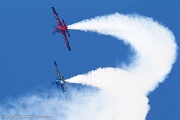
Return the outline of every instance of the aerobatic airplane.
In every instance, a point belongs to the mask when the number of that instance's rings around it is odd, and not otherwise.
[[[64,21],[64,20],[63,18],[61,23],[61,20],[59,18],[57,13],[54,7],[52,7],[53,12],[56,19],[58,25],[55,27],[55,29],[54,33],[57,33],[55,32],[60,33],[61,32],[65,41],[66,44],[69,51],[71,51],[70,45],[66,35],[66,32],[70,38],[70,35],[66,25]]]
[[[64,78],[64,76],[62,76],[55,60],[54,64],[56,68],[58,79],[57,79],[52,83],[55,84],[56,84],[58,88],[61,86],[63,93],[66,97],[67,99],[67,94],[66,93],[67,91],[66,82]]]

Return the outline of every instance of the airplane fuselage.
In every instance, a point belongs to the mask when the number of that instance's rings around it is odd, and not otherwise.
[[[59,33],[59,32],[64,31],[68,28],[65,26],[59,26],[59,25],[55,27],[55,31]]]
[[[54,84],[56,84],[58,86],[56,87],[61,86],[63,93],[67,92],[66,91],[66,87],[65,82],[64,80],[58,80],[60,79],[56,80],[55,80]]]
[[[57,80],[56,79],[55,84],[60,85],[60,84],[64,84],[66,83],[62,80]]]

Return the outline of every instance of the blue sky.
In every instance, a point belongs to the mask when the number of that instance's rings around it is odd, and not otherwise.
[[[53,89],[50,84],[56,77],[56,72],[53,63],[56,60],[61,70],[61,71],[65,76],[67,78],[93,70],[99,67],[114,67],[118,65],[123,61],[124,62],[129,63],[128,59],[132,54],[129,47],[111,37],[99,35],[95,33],[76,31],[70,31],[71,36],[69,39],[72,50],[71,52],[68,51],[64,43],[62,36],[58,34],[52,36],[53,27],[56,23],[51,8],[53,5],[61,18],[64,18],[67,24],[72,24],[79,21],[101,15],[109,14],[117,12],[125,14],[129,14],[136,13],[141,15],[150,17],[164,25],[174,32],[178,46],[180,35],[179,24],[180,16],[178,13],[179,9],[177,0],[169,1],[160,0],[158,1],[153,0],[141,1],[98,1],[93,0],[89,1],[80,1],[68,0],[64,1],[56,0],[51,1],[47,0],[21,0],[17,1],[9,0],[0,0],[0,14],[1,18],[0,23],[0,86],[1,89],[0,94],[0,103],[4,104],[7,99],[11,98],[15,99],[25,94],[40,90],[40,91],[44,91],[44,89]],[[180,119],[180,115],[178,114],[180,111],[180,97],[179,93],[180,89],[178,85],[180,84],[179,80],[179,56],[169,76],[163,84],[162,84],[154,91],[149,96],[151,109],[147,116],[147,120],[160,120],[158,119],[176,120]]]

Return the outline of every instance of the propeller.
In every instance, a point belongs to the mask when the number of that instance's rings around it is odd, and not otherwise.
[[[56,27],[56,25],[53,25],[54,30]]]
[[[51,81],[51,85],[54,85],[56,83],[52,82]]]
[[[53,31],[52,34],[55,35],[56,31]]]
[[[57,25],[53,25],[54,31],[52,33],[54,36],[56,32],[55,30],[56,26]]]

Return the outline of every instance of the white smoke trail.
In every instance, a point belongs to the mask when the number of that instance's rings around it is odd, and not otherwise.
[[[95,32],[106,35],[110,35],[120,40],[123,40],[125,44],[129,44],[136,54],[131,65],[123,68],[99,68],[86,74],[78,75],[68,80],[69,82],[76,83],[80,83],[97,87],[101,90],[97,93],[90,90],[79,91],[69,87],[68,88],[69,93],[71,93],[71,102],[67,103],[59,96],[59,90],[58,92],[53,91],[49,93],[47,92],[43,95],[39,93],[22,97],[14,101],[12,100],[6,104],[0,106],[0,115],[30,115],[45,116],[50,117],[44,120],[117,120],[145,120],[145,118],[149,109],[147,94],[155,89],[159,82],[163,82],[167,75],[169,73],[176,58],[176,51],[177,47],[175,42],[175,38],[170,30],[149,18],[136,15],[122,15],[117,13],[112,15],[102,16],[87,20],[68,26],[69,29],[88,31]],[[32,120],[36,120],[38,118],[32,118]]]
[[[162,82],[170,71],[174,62],[176,58],[176,51],[177,47],[175,42],[175,38],[171,31],[167,28],[154,21],[150,18],[144,17],[137,15],[122,15],[117,13],[111,15],[103,16],[92,19],[82,21],[69,26],[68,27],[69,29],[96,32],[100,34],[107,35],[123,40],[125,44],[130,44],[130,45],[136,53],[136,57],[131,65],[123,69],[119,68],[100,68],[96,70],[83,75],[79,75],[69,79],[69,82],[76,83],[80,83],[94,86],[100,88],[102,91],[107,93],[104,99],[108,98],[112,98],[112,101],[108,101],[112,104],[106,102],[104,103],[108,104],[106,110],[101,110],[103,114],[99,116],[97,120],[100,118],[106,119],[121,120],[119,119],[128,120],[144,120],[147,114],[148,110],[148,101],[147,94],[155,89],[159,82]],[[110,110],[108,115],[106,113],[107,110]],[[102,115],[106,115],[106,118],[102,117]]]

